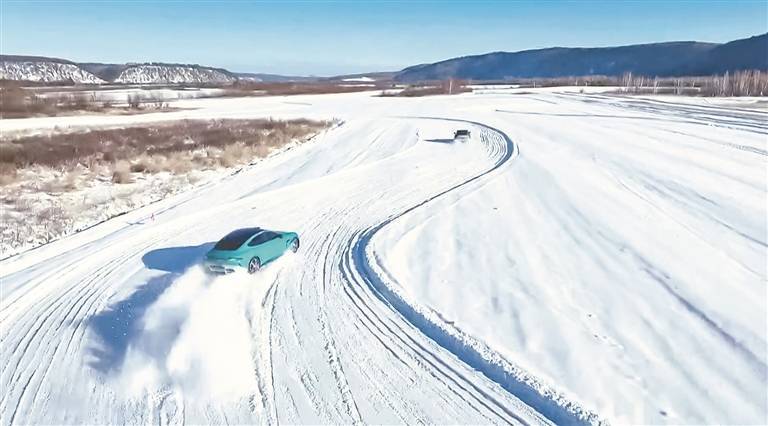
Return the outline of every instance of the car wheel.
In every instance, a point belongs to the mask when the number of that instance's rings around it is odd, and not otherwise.
[[[298,251],[300,244],[300,242],[298,238],[294,238],[296,239],[293,239],[290,246],[290,250],[294,253],[295,253]]]
[[[248,266],[248,273],[253,274],[260,270],[261,266],[261,263],[259,258],[258,257],[254,257],[249,261]]]

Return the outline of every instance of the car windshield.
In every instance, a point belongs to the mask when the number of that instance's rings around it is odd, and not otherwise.
[[[219,241],[213,248],[217,250],[236,250],[246,242],[253,235],[262,230],[259,228],[244,228],[231,232]]]
[[[457,131],[456,132],[456,136],[466,136],[470,133],[469,132],[468,130],[459,130]]]

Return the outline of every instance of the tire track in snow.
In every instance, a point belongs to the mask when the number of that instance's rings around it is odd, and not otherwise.
[[[83,297],[84,290],[88,290],[87,284],[101,277],[102,271],[109,270],[116,261],[114,260],[97,270],[95,276],[78,282],[70,287],[63,296],[76,292],[74,304],[70,298],[58,296],[54,302],[43,308],[44,312],[41,317],[38,311],[28,311],[28,316],[32,318],[33,322],[22,335],[27,338],[24,347],[19,355],[19,360],[25,360],[27,352],[33,342],[50,341],[52,326],[47,326],[47,324],[61,318],[55,314],[70,305],[70,312]],[[6,398],[10,395],[14,388],[13,384],[18,383],[21,377],[27,370],[26,366],[19,362],[11,373],[11,392],[6,392]],[[28,386],[37,375],[40,370],[34,369],[21,390],[16,407],[20,405],[24,398]],[[45,363],[43,377],[50,367],[50,363]],[[40,356],[41,350],[32,355],[34,361]],[[58,325],[59,329],[65,321],[61,320]],[[15,409],[10,420],[15,419]],[[38,338],[39,332],[43,332],[43,336]],[[16,347],[23,345],[21,340]],[[58,350],[58,344],[54,350]],[[27,362],[29,364],[35,362]]]
[[[655,115],[672,115],[678,117],[678,121],[683,121],[694,124],[726,128],[764,135],[768,135],[768,114],[758,111],[710,106],[696,105],[639,98],[624,98],[596,95],[581,95],[562,93],[555,96],[587,103],[597,103],[632,111],[638,111]]]
[[[272,282],[263,300],[259,318],[253,318],[249,309],[246,314],[253,339],[258,343],[252,354],[252,358],[256,360],[256,365],[254,369],[261,407],[261,411],[266,414],[266,425],[279,424],[276,408],[274,404],[274,398],[269,398],[274,392],[273,373],[271,349],[271,336],[272,322],[275,304],[275,294],[279,279],[279,272],[276,280]],[[249,401],[251,411],[255,412],[255,396],[250,396]],[[268,345],[260,345],[265,339]]]
[[[350,376],[346,386],[356,400],[360,399],[357,389],[365,392],[366,413],[358,409],[362,417],[386,415],[382,409],[388,407],[397,419],[395,423],[429,423],[431,407],[420,405],[396,389],[404,383],[422,384],[424,395],[432,396],[431,405],[445,407],[431,415],[445,420],[463,418],[486,423],[521,423],[497,408],[491,409],[487,402],[488,396],[475,388],[463,385],[465,379],[457,372],[441,366],[454,360],[441,360],[433,354],[422,360],[418,345],[395,341],[378,325],[372,328],[360,314],[362,310],[354,305],[355,300],[346,295],[348,290],[338,266],[347,243],[357,233],[356,218],[367,217],[366,208],[391,197],[420,199],[423,191],[411,186],[404,190],[370,191],[369,187],[353,185],[354,191],[340,195],[340,200],[356,200],[352,204],[318,214],[309,224],[304,226],[305,256],[318,259],[300,272],[295,286],[289,285],[284,289],[299,289],[304,292],[301,299],[313,301],[302,313],[323,311],[330,315],[325,321],[333,327],[327,328],[321,324],[322,316],[308,318],[318,326],[306,328],[307,322],[293,319],[293,308],[287,313],[293,334],[297,337],[299,327],[307,333],[307,341],[297,343],[297,349],[311,345],[322,348],[328,345],[325,333],[333,337],[333,347],[338,349],[337,358],[344,377]],[[318,413],[317,404],[321,402],[311,397],[319,390],[312,384],[318,381],[311,377],[309,383],[302,380],[304,389],[309,389],[310,400]],[[345,384],[327,387],[324,398],[344,392]],[[375,352],[388,351],[385,357],[376,356],[372,358],[357,348],[367,348]],[[440,175],[440,183],[444,186],[452,185],[458,178]],[[407,163],[414,154],[409,150],[409,157],[403,161],[398,158],[389,159],[395,164]],[[320,386],[337,383],[332,372]],[[409,326],[406,332],[421,340],[422,334]],[[344,410],[338,410],[335,419],[350,419]],[[324,366],[336,367],[324,360],[323,367],[314,369],[319,375],[325,371]],[[302,366],[307,361],[303,358],[294,358],[291,364]],[[326,413],[324,422],[343,421],[335,420]],[[278,350],[292,352],[293,345]],[[355,389],[349,388],[349,380],[354,380]],[[376,345],[369,337],[377,339],[382,346]],[[370,297],[374,304],[379,305],[378,299]],[[394,315],[386,309],[388,317]],[[366,385],[361,388],[361,378]]]
[[[18,383],[22,375],[29,370],[26,366],[33,365],[44,365],[42,369],[34,368],[20,391],[15,408],[11,416],[11,424],[14,420],[18,410],[28,393],[28,388],[34,379],[39,376],[32,400],[27,407],[30,410],[34,408],[41,394],[40,390],[52,366],[58,359],[56,355],[66,343],[64,351],[68,352],[75,334],[79,331],[87,316],[78,316],[86,305],[86,312],[90,312],[95,304],[100,301],[102,296],[113,288],[109,286],[98,286],[93,284],[106,278],[127,262],[134,256],[143,252],[148,248],[162,239],[158,238],[147,243],[143,242],[127,256],[121,256],[113,259],[101,267],[92,275],[88,276],[72,285],[62,294],[51,294],[48,299],[55,299],[48,306],[41,308],[46,312],[40,321],[35,321],[34,317],[41,318],[39,311],[30,310],[27,315],[33,319],[32,326],[28,327],[22,336],[28,337],[18,360],[27,360],[26,353],[32,343],[46,348],[37,352],[25,363],[20,362],[15,364],[10,383],[11,391],[6,393],[3,402],[4,407],[7,403],[7,398],[13,393],[14,384]],[[57,339],[62,328],[75,324],[69,339],[64,342]],[[43,357],[54,362],[42,362],[36,360],[45,355],[53,349],[52,357]],[[74,271],[80,263],[74,262],[74,267],[69,270]],[[58,319],[58,326],[52,323]],[[44,346],[40,342],[50,342]],[[41,331],[43,336],[37,336]]]
[[[27,309],[16,321],[26,322],[19,327],[23,331],[13,334],[20,337],[15,347],[25,346],[20,352],[12,351],[11,355],[19,360],[14,363],[4,363],[1,378],[11,377],[9,384],[10,391],[4,394],[1,407],[5,410],[23,375],[30,373],[18,396],[13,418],[20,407],[25,405],[25,411],[31,411],[41,397],[48,397],[40,389],[46,381],[48,373],[55,364],[63,361],[56,355],[63,352],[75,356],[70,350],[83,350],[82,343],[87,334],[85,327],[98,306],[109,298],[104,296],[114,289],[116,283],[107,279],[115,274],[119,268],[134,260],[148,249],[167,239],[167,236],[161,235],[148,240],[141,238],[126,247],[115,248],[106,262],[90,274],[81,274],[79,270],[88,267],[78,259],[63,266],[65,273],[58,272],[45,273],[34,282],[40,285],[54,278],[65,285],[44,286],[38,291],[27,292],[2,308],[4,313],[12,312],[18,310],[16,305],[33,296],[44,291],[37,309]],[[33,345],[42,349],[27,357],[27,350]],[[63,328],[72,326],[72,330],[67,340],[64,336]],[[79,280],[67,283],[68,275],[81,276]],[[23,403],[28,394],[33,394],[32,400],[28,405]],[[37,386],[33,393],[29,387],[35,379]],[[29,365],[42,365],[42,368],[28,368]],[[50,362],[38,361],[40,357],[51,360]],[[102,282],[111,282],[111,285],[97,285]],[[73,344],[78,334],[77,344]],[[8,371],[10,365],[13,369]]]
[[[338,389],[341,394],[346,413],[357,423],[362,423],[362,419],[353,394],[346,379],[339,357],[333,337],[331,327],[326,318],[324,309],[318,309],[317,313],[317,317],[325,342],[324,349],[327,355],[327,360],[330,367]],[[323,263],[322,275],[323,291],[330,280],[326,267],[331,260],[328,256],[330,252],[330,247],[333,242],[333,237],[335,234],[327,240],[328,244],[325,248],[326,257]]]
[[[371,228],[361,231],[347,247],[344,256],[357,266],[356,272],[363,283],[386,304],[401,315],[425,335],[468,365],[484,374],[488,378],[556,424],[594,424],[603,422],[596,413],[590,411],[556,391],[551,389],[480,342],[444,322],[432,312],[415,304],[397,291],[395,286],[388,283],[394,280],[385,276],[382,269],[375,261],[371,262],[368,247],[375,234],[394,221],[443,196],[491,174],[519,155],[519,148],[504,132],[481,123],[465,120],[449,119],[437,117],[411,117],[414,118],[451,121],[475,125],[492,133],[501,138],[506,147],[501,156],[492,167],[458,184],[425,199]]]
[[[456,396],[464,400],[473,399],[478,405],[470,404],[471,408],[490,422],[494,421],[481,412],[477,406],[483,407],[503,421],[511,423],[510,418],[522,424],[528,424],[490,396],[469,382],[465,385],[458,381],[461,374],[441,360],[437,355],[418,343],[410,335],[411,331],[398,326],[395,322],[383,319],[368,302],[364,301],[363,296],[355,290],[355,286],[363,288],[360,282],[354,276],[354,268],[348,258],[344,258],[339,266],[344,271],[343,275],[348,284],[344,286],[344,291],[360,314],[367,321],[363,324],[370,334],[380,342],[383,347],[412,371],[413,367],[401,357],[406,356],[422,370],[429,368],[435,378],[439,380],[445,387]],[[496,405],[496,410],[482,399],[473,394],[476,392]],[[385,335],[389,338],[390,345],[382,340]],[[395,353],[395,346],[402,354]],[[462,390],[463,394],[457,392],[456,389]],[[442,377],[434,375],[439,373]]]
[[[365,403],[360,395],[380,395],[401,423],[429,423],[438,418],[471,418],[480,423],[526,423],[514,414],[511,396],[455,359],[453,355],[424,338],[423,331],[402,320],[400,313],[381,303],[378,293],[368,290],[367,284],[359,279],[360,264],[351,262],[347,274],[354,275],[357,281],[345,283],[339,280],[339,262],[344,259],[353,260],[347,252],[363,231],[370,229],[368,219],[361,232],[356,226],[359,222],[338,220],[342,216],[353,217],[362,211],[366,201],[373,202],[399,197],[396,201],[422,199],[423,188],[413,187],[377,193],[362,185],[355,197],[359,202],[317,217],[309,225],[325,238],[307,244],[309,252],[319,254],[311,263],[314,268],[301,271],[296,288],[275,284],[273,290],[272,311],[279,297],[285,296],[285,303],[304,303],[297,311],[301,324],[294,324],[307,336],[304,345],[282,347],[270,341],[267,351],[283,351],[288,363],[302,373],[302,388],[317,410],[327,423],[358,421],[380,412],[385,415],[386,405],[358,407],[356,402]],[[164,387],[154,397],[148,394],[146,403],[137,403],[138,407],[149,409],[149,413],[128,412],[136,422],[180,422],[199,409],[191,405],[184,407],[182,395]],[[280,352],[271,352],[269,360],[260,357],[251,367],[258,371],[266,423],[281,420],[269,413],[283,410],[274,397],[286,387],[274,384],[272,357],[278,362]],[[65,287],[77,287],[79,292],[65,296],[70,303],[78,294],[82,303],[93,300],[93,305],[75,308],[78,315],[89,312],[102,297],[91,298],[89,285],[83,279],[72,285],[64,279]],[[96,275],[110,277],[117,265],[112,253],[101,253],[106,270],[91,274],[74,270],[72,281],[80,275],[90,280]],[[202,408],[209,423],[243,421],[222,409]],[[354,351],[361,346],[373,343],[367,333],[374,335],[389,353],[383,357]],[[440,188],[451,187],[461,178],[441,174],[437,167],[431,177]],[[502,156],[508,153],[502,145],[487,145],[489,155]],[[304,351],[308,348],[316,348],[319,354],[291,357],[296,350]],[[112,279],[99,285],[110,289],[122,284]],[[250,329],[264,339],[262,323]],[[269,327],[276,332],[275,341],[280,341],[279,327]],[[30,405],[21,403],[18,410],[26,410]],[[301,394],[287,392],[290,400]],[[389,222],[397,216],[380,216]],[[429,398],[414,399],[418,392]],[[323,342],[329,355],[324,357]],[[284,285],[290,278],[279,279]],[[395,207],[388,206],[382,211],[389,211]],[[404,157],[408,161],[420,157]],[[92,285],[104,280],[96,278]],[[410,382],[417,386],[402,386]],[[107,401],[109,408],[115,402]]]

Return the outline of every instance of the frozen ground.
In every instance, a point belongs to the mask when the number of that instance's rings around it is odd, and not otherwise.
[[[198,109],[155,116],[343,118],[345,124],[328,133],[321,143],[300,146],[195,192],[180,194],[0,263],[2,281],[0,371],[2,423],[80,424],[85,423],[596,423],[766,423],[766,155],[768,151],[768,116],[763,112],[730,106],[550,92],[509,95],[469,95],[412,99],[380,98],[362,94],[179,101]],[[239,274],[214,280],[204,276],[196,263],[213,242],[233,228],[250,225],[300,232],[303,248],[252,277]],[[30,132],[61,126],[121,125],[154,116],[137,116],[2,120],[0,130]],[[455,128],[471,128],[474,138],[465,145],[448,140]]]

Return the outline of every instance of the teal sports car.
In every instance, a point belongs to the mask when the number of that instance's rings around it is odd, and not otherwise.
[[[244,268],[251,274],[256,273],[265,265],[281,256],[288,250],[295,252],[299,249],[299,238],[297,233],[265,230],[257,227],[235,230],[224,237],[205,255],[204,266],[206,271],[216,274],[226,274],[234,272],[238,268]]]

